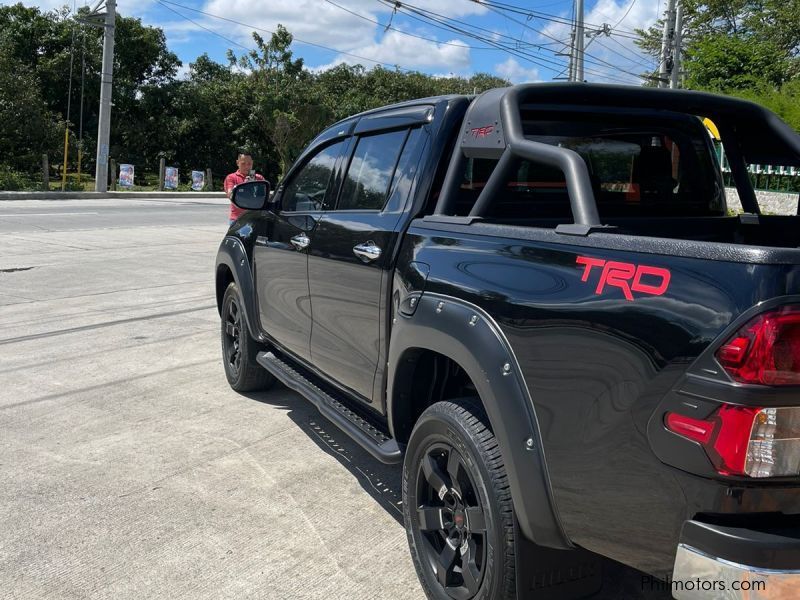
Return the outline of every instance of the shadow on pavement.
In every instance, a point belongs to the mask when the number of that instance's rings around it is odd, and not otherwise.
[[[356,479],[364,490],[384,508],[399,524],[403,526],[401,475],[402,465],[386,465],[378,461],[318,412],[312,404],[293,392],[287,399],[286,388],[279,385],[278,391],[242,394],[252,400],[286,410],[288,417],[314,441],[320,449],[337,459]],[[657,584],[651,587],[646,574],[611,560],[603,559],[603,582],[601,591],[588,597],[592,600],[667,600],[673,597],[670,593],[659,589]]]
[[[356,479],[365,491],[383,507],[399,524],[403,526],[401,479],[402,465],[386,465],[378,461],[318,412],[312,404],[295,393],[288,398],[285,393],[289,390],[281,385],[279,394],[273,391],[243,394],[244,396],[261,403],[286,410],[288,417],[314,441],[319,448],[337,459]]]

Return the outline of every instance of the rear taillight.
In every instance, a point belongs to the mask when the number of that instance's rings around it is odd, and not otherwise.
[[[755,317],[737,331],[715,354],[719,363],[732,378],[739,383],[769,385],[800,385],[800,306],[787,306],[764,313]]]
[[[707,419],[699,420],[668,412],[665,418],[665,427],[677,434],[700,443],[717,471],[724,475],[737,475],[758,478],[800,475],[800,407],[764,408],[723,405]]]

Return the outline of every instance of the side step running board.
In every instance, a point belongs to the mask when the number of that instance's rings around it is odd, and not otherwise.
[[[321,389],[285,361],[276,356],[271,352],[262,352],[257,355],[257,361],[287,387],[299,393],[315,404],[321,414],[331,421],[345,433],[381,462],[389,464],[402,462],[402,452],[396,441],[388,436],[350,409],[343,403]]]

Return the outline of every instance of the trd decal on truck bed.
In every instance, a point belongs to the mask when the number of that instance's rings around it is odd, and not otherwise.
[[[576,263],[585,267],[580,281],[587,282],[594,267],[601,268],[599,281],[594,294],[601,295],[607,285],[620,288],[628,301],[634,301],[633,291],[645,294],[658,296],[663,295],[667,290],[672,276],[668,269],[616,261],[607,261],[603,259],[581,256],[576,257]],[[643,282],[643,278],[647,278],[648,283]]]

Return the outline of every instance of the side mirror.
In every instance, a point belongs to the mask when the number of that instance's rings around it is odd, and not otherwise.
[[[266,181],[249,181],[241,184],[235,187],[231,195],[231,201],[238,207],[247,210],[262,210],[269,207],[270,199],[270,184]]]

